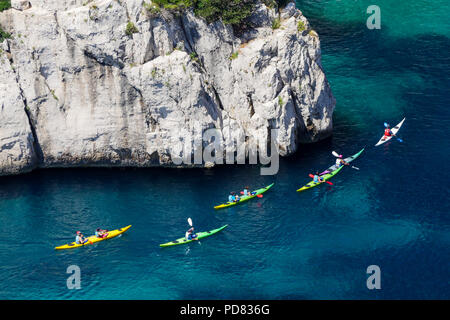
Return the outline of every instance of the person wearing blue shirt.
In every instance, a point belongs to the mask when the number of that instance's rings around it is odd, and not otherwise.
[[[75,243],[78,244],[83,244],[87,242],[89,240],[87,239],[86,239],[80,231],[77,231],[76,234]]]
[[[235,194],[235,192],[231,192],[228,199],[228,202],[238,202],[240,200],[238,195]]]
[[[323,179],[323,177],[322,179],[319,175],[319,173],[317,170],[316,174],[315,174],[313,179],[314,183],[317,183],[325,181]]]

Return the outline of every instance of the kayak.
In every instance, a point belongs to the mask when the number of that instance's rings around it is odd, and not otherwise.
[[[365,149],[364,147],[362,150],[361,150],[357,153],[352,156],[348,157],[344,159],[343,160],[348,163],[352,162],[354,160],[360,156],[361,154]],[[332,166],[328,168],[328,169],[321,173],[319,174],[321,175],[335,171],[337,168],[336,164]]]
[[[240,197],[240,200],[236,202],[227,202],[227,203],[215,206],[214,209],[220,209],[229,207],[245,202],[258,196],[258,195],[263,193],[269,190],[274,184],[275,183],[270,184],[270,185],[260,189],[256,190],[253,191],[254,194],[248,196],[244,196]]]
[[[341,166],[341,167],[333,171],[322,176],[320,177],[324,180],[321,182],[314,182],[314,180],[310,182],[304,186],[297,190],[297,192],[301,192],[308,189],[315,187],[323,183],[334,176],[335,175],[342,170],[344,166]]]
[[[130,225],[123,228],[118,229],[106,232],[109,234],[107,236],[103,238],[99,238],[94,235],[87,237],[88,241],[86,243],[82,244],[78,244],[74,242],[60,246],[54,248],[57,250],[69,249],[74,248],[80,247],[98,242],[109,239],[113,238],[127,231],[131,226],[132,225]]]
[[[209,231],[204,232],[200,232],[196,233],[197,235],[197,239],[201,239],[215,234],[221,231],[227,227],[229,225],[225,225],[220,228]],[[196,240],[186,240],[186,238],[184,237],[174,241],[163,244],[160,244],[160,247],[166,247],[184,244],[194,241],[198,241]]]
[[[393,136],[384,136],[383,134],[383,136],[378,142],[375,146],[378,146],[385,143],[386,142],[392,139]],[[405,117],[402,121],[393,128],[391,130],[393,134],[397,134],[406,118]]]

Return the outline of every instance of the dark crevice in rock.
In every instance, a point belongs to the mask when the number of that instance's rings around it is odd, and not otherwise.
[[[293,90],[291,89],[288,90],[288,91],[293,102],[295,115],[296,116],[296,120],[299,125],[297,126],[296,127],[295,137],[299,137],[299,135],[306,132],[306,127],[303,121],[303,118],[300,113],[299,115],[300,109],[300,107],[297,102],[298,102],[298,100],[297,96]],[[300,130],[298,130],[299,127],[303,129],[303,132],[300,132]]]
[[[185,27],[183,19],[183,17],[179,17],[179,23],[183,32],[185,40],[186,40],[185,45],[185,46],[188,51],[189,52],[193,53],[197,56],[198,60],[196,61],[200,67],[203,72],[203,73],[206,77],[209,74],[195,51],[195,47],[194,43],[191,43],[191,39],[188,34]],[[213,92],[217,101],[219,109],[220,108],[223,112],[224,108],[221,99],[216,89],[213,84],[210,84],[211,89]]]
[[[27,100],[23,92],[23,90],[17,78],[16,77],[16,81],[18,85],[20,91],[20,95],[24,104],[24,111],[27,117],[32,135],[33,139],[33,148],[34,154],[37,159],[38,164],[43,163],[44,157],[43,152],[39,143],[39,139],[36,130],[36,125],[31,111],[28,105]]]
[[[146,48],[146,52],[144,57],[143,64],[144,64],[154,59],[156,52],[155,54],[156,48],[155,37],[153,27],[154,29],[153,20],[150,20],[150,25],[149,29],[151,36],[151,42],[149,41]]]
[[[181,16],[178,18],[180,26],[182,30],[186,41],[185,44],[185,48],[188,52],[192,52],[194,51],[194,47],[192,43],[190,41],[190,36],[189,38],[186,30],[184,24],[183,18]]]
[[[58,17],[57,18],[57,13],[55,10],[54,15],[54,17],[56,25],[56,26],[55,30],[58,35],[59,33],[59,29],[62,29],[59,24]]]
[[[249,93],[248,92],[247,97],[250,108],[250,119],[255,113],[253,102],[252,95],[253,94]]]
[[[36,165],[43,163],[44,155],[43,157],[43,152],[41,148],[36,130],[36,125],[32,113],[30,109],[22,87],[19,80],[19,75],[17,70],[13,69],[15,76],[15,80],[19,89],[20,96],[23,102],[24,106],[24,111],[27,117],[31,132],[33,140],[32,147],[33,148],[32,153],[32,158],[35,158],[37,162]],[[11,65],[13,64],[12,54],[9,58]]]
[[[83,50],[84,55],[90,59],[91,59],[95,61],[99,64],[105,66],[109,66],[116,67],[120,69],[123,69],[124,67],[124,63],[114,60],[114,58],[110,56],[106,56],[102,58],[104,59],[100,59],[97,57],[92,53],[87,50]]]
[[[302,118],[300,114],[298,113],[300,109],[300,108],[297,102],[298,100],[297,96],[294,91],[290,88],[289,87],[288,92],[293,102],[295,114],[298,120],[300,121]]]
[[[143,95],[140,89],[130,84],[129,84],[131,88],[135,90],[138,93],[139,97],[139,103],[143,112],[145,116],[145,120],[147,128],[152,132],[155,131],[158,124],[156,120],[154,119],[148,106],[146,106]]]
[[[213,91],[218,103],[219,108],[223,111],[224,109],[224,107],[222,103],[221,99],[214,86],[212,84],[211,87],[212,91]]]

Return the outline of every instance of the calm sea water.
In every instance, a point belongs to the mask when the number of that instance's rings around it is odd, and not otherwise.
[[[44,170],[21,176],[0,178],[0,298],[5,299],[401,299],[449,299],[450,230],[449,207],[449,172],[450,78],[449,1],[376,1],[381,8],[382,30],[366,29],[366,9],[372,1],[298,1],[298,5],[320,36],[322,45],[323,65],[337,100],[333,138],[312,146],[304,146],[296,156],[281,160],[279,173],[275,176],[259,176],[259,168],[252,166],[228,166],[211,170],[127,169]],[[327,168],[334,160],[331,149],[349,156],[365,146],[367,151],[353,164],[361,170],[346,168],[333,179],[334,186],[323,186],[300,194],[294,191],[310,180],[307,175],[313,170]],[[128,225],[134,226],[121,237],[83,248],[58,252],[52,249],[71,240],[76,229],[90,235],[99,226],[111,229]],[[226,210],[214,212],[213,206],[226,200],[227,192],[248,184],[256,188],[272,183],[276,185],[260,199]],[[192,218],[198,231],[209,230],[229,223],[229,228],[214,236],[189,245],[161,249],[157,245],[185,235],[188,217]],[[374,148],[383,131],[383,122],[398,123],[403,117],[407,119],[399,134],[405,142],[396,141]],[[366,289],[366,267],[374,264],[381,267],[381,290]],[[74,264],[81,268],[81,290],[68,290],[66,268]]]

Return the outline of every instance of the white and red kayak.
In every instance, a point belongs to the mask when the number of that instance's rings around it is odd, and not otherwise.
[[[375,146],[379,146],[379,145],[383,144],[392,139],[393,135],[389,136],[384,136],[383,134],[383,136],[378,142]],[[401,127],[406,118],[404,118],[401,122],[391,129],[391,131],[393,134],[397,134],[397,133]]]

